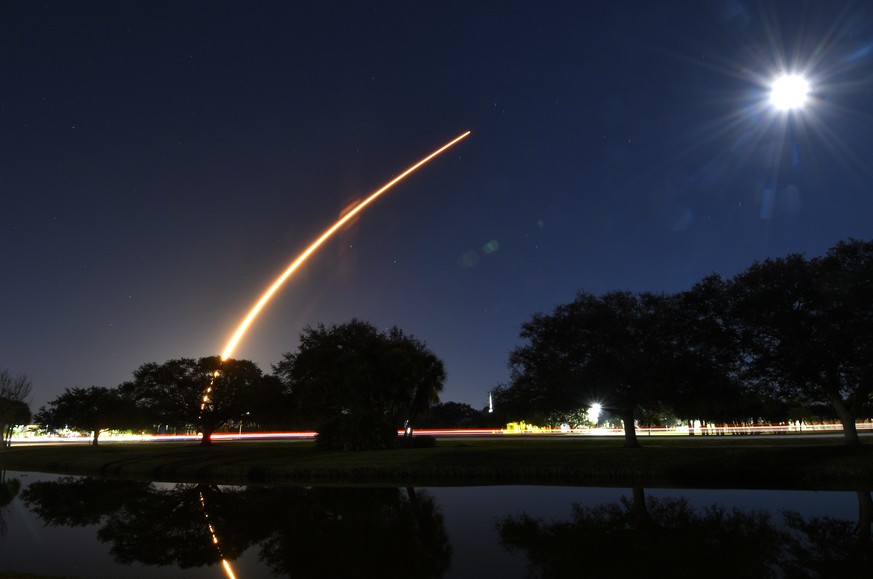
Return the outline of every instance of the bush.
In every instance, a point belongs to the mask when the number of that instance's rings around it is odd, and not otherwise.
[[[396,437],[396,429],[395,429],[374,417],[343,415],[320,426],[315,439],[316,448],[323,450],[336,450],[349,451],[372,450],[391,448]]]
[[[435,448],[437,440],[435,436],[427,435],[423,435],[419,436],[413,436],[413,448]]]

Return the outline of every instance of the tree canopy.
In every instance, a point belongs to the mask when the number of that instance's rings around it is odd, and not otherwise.
[[[96,386],[85,388],[75,387],[67,389],[39,411],[36,417],[37,422],[51,429],[67,428],[89,432],[93,432],[92,444],[97,447],[100,433],[107,429],[131,427],[136,421],[136,408],[132,399],[123,395],[119,390]]]
[[[709,276],[687,291],[669,295],[645,293],[611,292],[598,296],[581,291],[573,302],[557,306],[551,314],[537,314],[522,326],[521,337],[525,343],[510,354],[511,382],[496,389],[495,401],[501,412],[533,414],[534,419],[557,413],[567,413],[597,401],[623,418],[628,445],[634,445],[633,421],[636,414],[649,407],[668,406],[676,415],[725,421],[767,412],[787,414],[788,405],[829,404],[842,422],[847,445],[861,444],[854,424],[870,406],[873,395],[873,243],[851,240],[837,244],[821,257],[809,258],[797,254],[756,263],[727,281],[716,275]]]
[[[756,263],[735,278],[731,289],[733,313],[741,327],[746,362],[745,379],[758,390],[786,398],[810,403],[825,402],[833,407],[843,426],[846,445],[860,445],[855,423],[873,395],[873,243],[852,240],[838,244],[821,257],[810,258],[797,254]]]
[[[627,446],[638,446],[635,431],[635,413],[639,408],[656,404],[670,396],[668,388],[685,378],[688,369],[676,299],[672,296],[648,293],[610,292],[599,297],[582,291],[572,303],[557,306],[549,315],[538,314],[522,326],[521,337],[527,342],[510,354],[511,386],[498,392],[499,403],[509,400],[541,412],[570,411],[596,402],[618,414],[624,425]]]
[[[395,327],[383,332],[366,322],[354,320],[340,325],[308,327],[302,332],[298,352],[285,354],[274,370],[289,390],[293,403],[303,417],[312,421],[318,433],[319,446],[350,450],[391,447],[399,428],[411,428],[419,414],[437,401],[445,379],[445,371],[442,363],[424,344]]]
[[[238,421],[250,408],[253,394],[264,379],[263,373],[253,361],[230,359],[222,360],[218,355],[196,359],[188,358],[173,359],[161,364],[153,363],[142,364],[134,373],[134,380],[126,385],[142,411],[148,413],[154,422],[183,427],[191,425],[199,427],[202,434],[201,444],[208,445],[213,432],[222,425],[232,421]]]

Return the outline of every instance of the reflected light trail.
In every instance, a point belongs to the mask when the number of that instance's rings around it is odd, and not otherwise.
[[[222,564],[229,579],[236,579],[236,578],[235,574],[234,574],[229,562],[225,559],[222,559]]]
[[[204,517],[207,523],[207,527],[211,536],[213,545],[215,545],[223,567],[228,579],[236,579],[236,576],[229,561],[225,557],[219,544],[219,540],[215,528],[209,521],[209,517],[206,506],[205,496],[201,490],[199,493],[199,500]]]
[[[248,328],[271,298],[292,274],[328,239],[341,227],[381,195],[409,175],[428,162],[471,134],[470,130],[462,134],[423,158],[377,190],[339,219],[298,256],[265,292],[255,304],[241,323],[225,347],[221,357],[222,361],[228,359],[231,355]]]

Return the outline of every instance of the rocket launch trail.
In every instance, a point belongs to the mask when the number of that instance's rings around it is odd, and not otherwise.
[[[406,169],[396,177],[371,194],[327,229],[300,254],[260,297],[239,325],[226,345],[220,359],[225,360],[229,358],[250,326],[273,296],[304,262],[340,228],[383,194],[421,167],[471,134],[467,131],[435,150]]]

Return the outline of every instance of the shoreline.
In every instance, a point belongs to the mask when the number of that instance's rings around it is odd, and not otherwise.
[[[619,440],[532,438],[441,439],[434,448],[344,452],[317,452],[309,441],[279,442],[218,442],[207,448],[187,443],[105,443],[98,446],[16,446],[0,451],[0,470],[170,482],[248,485],[413,486],[549,485],[775,489],[820,490],[856,490],[873,488],[873,436],[858,448],[848,448],[838,439],[778,439],[766,437],[647,441],[643,448],[626,449]]]

